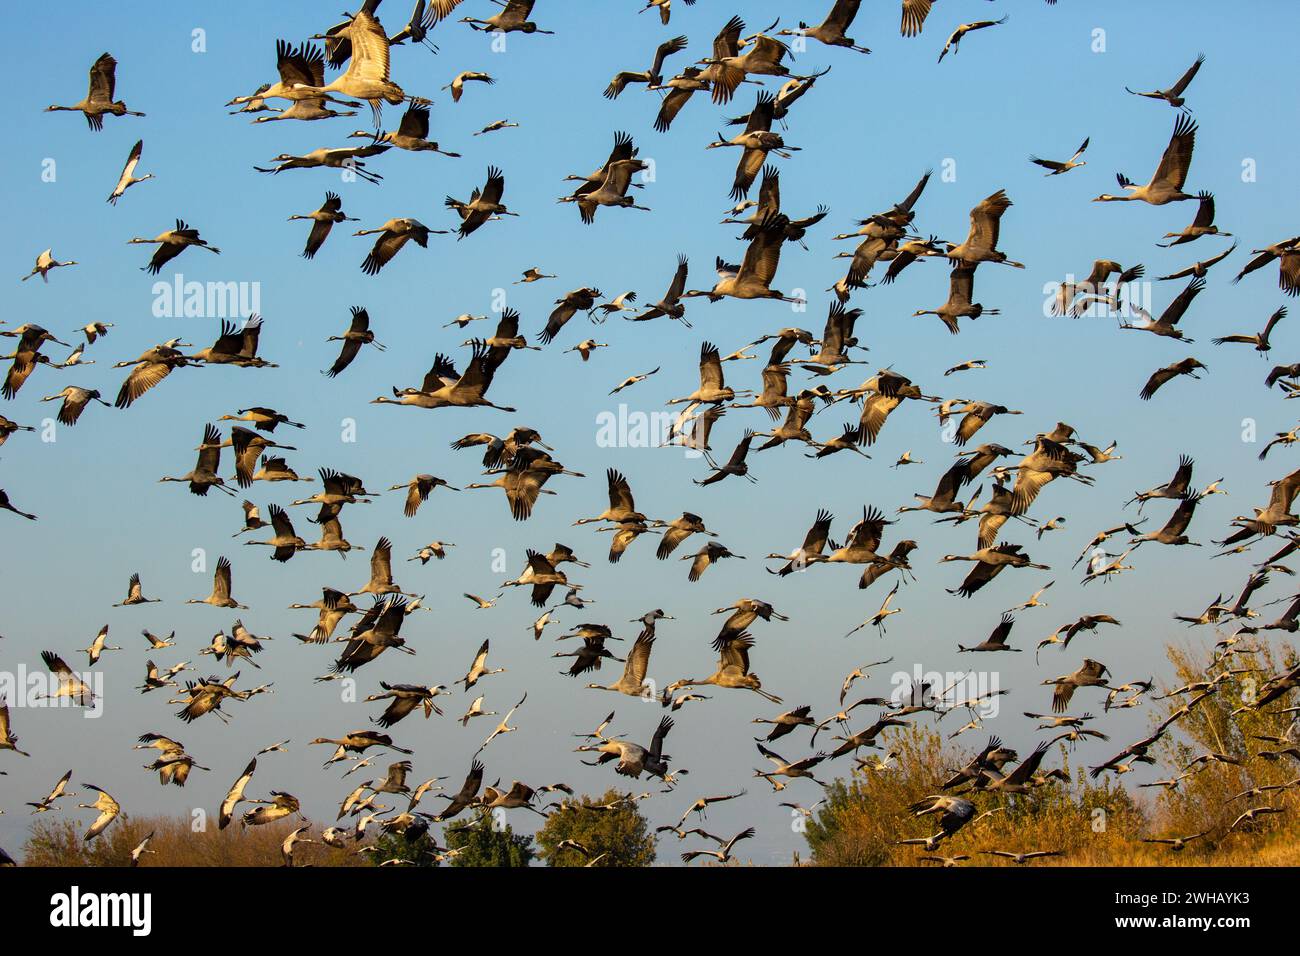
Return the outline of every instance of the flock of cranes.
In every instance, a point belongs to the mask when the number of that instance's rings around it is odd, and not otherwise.
[[[1007,189],[989,185],[989,193],[970,210],[969,227],[961,242],[919,230],[929,171],[903,199],[856,220],[852,231],[824,238],[853,245],[844,274],[824,295],[825,325],[819,334],[793,326],[769,332],[724,355],[732,346],[703,341],[698,352],[698,389],[664,400],[668,409],[682,408],[666,437],[667,443],[698,451],[704,462],[682,498],[693,509],[656,517],[639,510],[633,488],[661,477],[605,469],[605,495],[582,490],[588,476],[565,465],[539,429],[517,422],[510,429],[470,433],[451,444],[453,453],[479,451],[486,481],[452,484],[445,477],[422,473],[368,490],[366,479],[323,466],[302,477],[286,455],[285,430],[312,427],[303,412],[251,405],[203,423],[192,470],[155,480],[186,485],[194,497],[242,499],[242,520],[231,516],[232,539],[266,550],[275,563],[302,562],[309,551],[367,552],[370,576],[356,590],[322,586],[320,599],[288,607],[317,612],[308,633],[293,633],[304,655],[324,646],[333,661],[319,683],[352,676],[368,684],[366,702],[383,708],[370,719],[379,729],[341,731],[309,742],[334,748],[324,770],[348,764],[344,778],[381,759],[375,755],[398,754],[383,776],[365,780],[343,799],[339,813],[351,826],[330,826],[311,838],[311,823],[291,830],[282,848],[286,865],[294,865],[295,847],[314,844],[357,853],[374,852],[364,839],[372,824],[379,832],[404,835],[413,855],[418,837],[476,808],[489,812],[523,810],[542,817],[580,807],[569,784],[488,786],[484,754],[501,735],[530,732],[526,693],[499,713],[492,677],[517,668],[563,612],[560,674],[538,678],[572,689],[576,707],[587,698],[581,684],[563,680],[588,677],[585,687],[659,705],[669,712],[648,725],[636,704],[624,703],[587,734],[576,759],[633,780],[657,779],[663,793],[676,794],[688,771],[666,748],[676,727],[679,755],[704,759],[696,739],[709,700],[729,690],[760,708],[753,722],[771,729],[756,740],[755,773],[775,793],[796,787],[816,792],[844,756],[862,773],[889,773],[889,760],[858,751],[886,749],[890,734],[955,710],[971,719],[958,733],[981,728],[988,694],[957,702],[944,689],[922,682],[844,704],[857,682],[890,660],[861,666],[842,679],[840,711],[817,717],[809,704],[786,705],[781,672],[755,671],[765,643],[794,638],[798,624],[771,632],[806,614],[795,591],[804,573],[849,580],[836,566],[851,565],[857,586],[843,585],[846,601],[885,578],[891,585],[880,606],[846,637],[870,628],[884,638],[888,621],[913,603],[909,590],[919,576],[919,543],[907,535],[902,514],[926,512],[948,535],[974,521],[974,549],[930,557],[931,563],[970,565],[961,579],[925,573],[958,601],[1053,568],[1030,557],[1046,533],[1072,529],[1065,515],[1042,511],[1039,499],[1065,496],[1060,484],[1090,491],[1101,467],[1123,459],[1113,442],[1095,446],[1062,421],[1026,440],[1012,428],[1020,415],[1049,424],[1055,416],[1048,394],[1034,408],[1013,409],[991,400],[937,395],[882,359],[855,387],[845,382],[851,366],[867,366],[865,319],[873,285],[918,280],[913,263],[940,259],[948,269],[948,300],[914,315],[939,317],[948,333],[970,335],[971,324],[1004,311],[976,301],[975,277],[981,267],[1026,268],[1010,257],[1001,238],[1002,219],[1016,214]],[[607,99],[653,93],[661,104],[653,125],[664,136],[682,110],[743,100],[746,87],[760,85],[748,114],[719,120],[736,135],[720,133],[704,149],[735,149],[740,153],[729,187],[719,176],[719,193],[735,203],[721,221],[742,228],[743,255],[737,264],[717,255],[715,283],[691,289],[691,261],[677,253],[675,268],[661,297],[625,290],[611,297],[594,285],[582,285],[555,298],[544,325],[505,307],[497,315],[493,334],[466,339],[463,359],[439,351],[417,384],[393,387],[371,401],[431,411],[458,408],[517,414],[496,400],[498,392],[517,394],[528,352],[579,353],[582,371],[600,366],[609,342],[578,338],[569,326],[583,313],[597,326],[615,318],[667,338],[706,320],[707,307],[693,301],[731,299],[765,323],[775,301],[819,309],[823,306],[774,287],[787,242],[806,249],[832,211],[826,204],[793,216],[783,208],[780,177],[782,165],[807,164],[827,145],[799,129],[800,98],[824,92],[872,51],[848,34],[863,11],[860,0],[835,0],[821,23],[751,30],[739,15],[724,21],[708,53],[672,75],[669,65],[691,46],[685,33],[657,43],[647,68],[618,71],[602,92]],[[713,657],[713,672],[659,683],[651,677],[651,659],[661,627],[688,641],[661,607],[631,622],[639,629],[629,645],[623,625],[595,621],[593,588],[575,579],[591,565],[566,544],[527,541],[527,523],[544,496],[591,500],[573,526],[594,525],[609,536],[608,562],[621,568],[649,559],[642,535],[656,540],[654,560],[689,562],[685,582],[695,586],[719,562],[759,564],[759,556],[736,554],[702,515],[723,481],[741,493],[760,479],[772,449],[801,449],[813,469],[822,459],[852,451],[837,460],[865,475],[882,465],[868,449],[920,427],[932,412],[941,428],[950,427],[956,460],[944,467],[932,494],[916,494],[914,503],[867,501],[848,526],[822,507],[799,545],[761,558],[786,590],[779,602],[742,596],[713,614],[726,616],[702,664]],[[299,43],[275,41],[277,79],[226,102],[255,123],[318,122],[358,115],[368,105],[374,128],[345,137],[366,142],[296,154],[283,152],[256,170],[272,177],[292,170],[344,170],[386,192],[381,168],[401,152],[438,153],[435,164],[462,158],[431,138],[437,105],[392,78],[399,62],[405,74],[410,61],[391,56],[403,46],[447,56],[454,39],[452,15],[466,0],[418,0],[407,23],[391,37],[379,20],[379,0]],[[538,611],[532,642],[497,635],[466,646],[467,671],[449,684],[434,682],[417,661],[431,630],[416,613],[459,599],[456,594],[416,594],[394,581],[393,540],[385,533],[364,547],[348,541],[341,522],[385,494],[403,493],[403,517],[423,521],[435,503],[469,488],[504,491],[511,521],[499,525],[518,540],[527,560],[517,576],[466,598],[493,624],[520,588]],[[996,736],[909,810],[939,831],[901,843],[922,848],[915,861],[948,867],[972,860],[971,853],[937,852],[1011,799],[1034,799],[1036,789],[1060,785],[1067,775],[1045,767],[1055,745],[1109,738],[1088,725],[1094,717],[1074,714],[1079,698],[1108,710],[1144,706],[1157,693],[1156,680],[1120,680],[1108,665],[1087,655],[1069,672],[1015,692],[1052,738],[1037,742],[1024,760]],[[1135,763],[1154,764],[1152,749],[1232,676],[1254,668],[1251,644],[1270,631],[1300,631],[1300,598],[1271,624],[1254,597],[1279,576],[1293,573],[1281,563],[1295,549],[1300,469],[1272,481],[1267,504],[1237,518],[1222,536],[1223,556],[1289,542],[1257,566],[1234,601],[1221,594],[1200,615],[1175,615],[1189,625],[1236,628],[1203,680],[1165,693],[1187,701],[1150,734],[1091,769],[1093,777],[1132,771]],[[173,696],[174,718],[185,724],[231,721],[262,695],[289,695],[284,681],[240,684],[241,674],[287,652],[238,618],[194,654],[211,657],[229,673],[203,677],[189,662],[166,664],[159,657],[185,640],[146,631],[143,695]],[[128,371],[113,400],[111,392],[69,384],[40,402],[60,402],[56,420],[67,428],[97,417],[127,413],[176,371],[216,364],[275,375],[282,365],[259,354],[263,317],[224,322],[211,346],[171,339],[115,366]],[[1236,244],[1160,279],[1191,279],[1156,317],[1124,297],[1145,267],[1100,257],[1084,281],[1061,281],[1052,304],[1057,315],[1115,315],[1120,329],[1144,331],[1186,346],[1185,321],[1203,289],[1222,274],[1212,269],[1236,249]],[[1199,123],[1191,117],[1189,88],[1206,61],[1202,55],[1171,88],[1139,94],[1179,111],[1156,170],[1143,186],[1118,174],[1119,195],[1101,193],[1095,202],[1139,202],[1154,206],[1195,200],[1197,212],[1188,226],[1164,236],[1170,248],[1232,236],[1216,224],[1215,195],[1187,190]],[[1137,516],[1101,532],[1083,550],[1073,569],[1080,587],[1136,570],[1125,562],[1142,548],[1200,546],[1188,536],[1199,504],[1220,490],[1220,479],[1201,489],[1192,481],[1194,462],[1184,455],[1170,481],[1134,495],[1139,514],[1152,501],[1168,507],[1165,523],[1144,533]],[[411,244],[426,250],[435,236],[454,233],[465,249],[490,245],[498,223],[519,215],[506,202],[507,172],[489,164],[480,184],[464,200],[448,195],[443,203],[446,229],[433,228],[407,215],[353,233],[376,238],[360,269],[374,281]],[[74,347],[34,321],[0,330],[15,342],[1,392],[18,419],[0,416],[0,441],[19,455],[35,426],[22,423],[20,392],[30,376],[95,365],[83,352],[108,335],[114,323],[95,322],[77,330],[86,345]],[[619,210],[652,211],[639,200],[650,182],[636,136],[618,131],[606,159],[590,173],[566,176],[574,191],[555,200],[578,206],[579,220],[603,231],[621,228]],[[469,701],[458,720],[463,731],[480,718],[498,716],[494,729],[476,746],[462,787],[443,793],[442,776],[407,784],[417,762],[433,759],[417,747],[400,747],[390,731],[409,731],[411,717],[456,719],[449,697],[463,693]],[[1300,668],[1257,674],[1262,692],[1244,708],[1277,716],[1290,724],[1281,734],[1267,738],[1276,748],[1241,757],[1207,752],[1182,769],[1182,777],[1145,785],[1175,787],[1192,773],[1213,773],[1248,759],[1300,761],[1300,726],[1290,692],[1300,686]],[[301,800],[284,789],[261,789],[263,755],[284,750],[289,740],[259,750],[220,803],[219,826],[248,826],[304,817]],[[46,647],[39,655],[51,676],[51,698],[92,707],[97,699],[92,676],[108,657],[132,653],[110,642],[111,624],[101,626],[88,646],[86,671],[66,663],[70,648]],[[748,826],[726,839],[699,828],[681,829],[713,803],[739,801],[747,792],[697,796],[677,821],[657,828],[684,841],[693,836],[704,842],[679,854],[686,863],[704,856],[723,865],[739,858],[738,845],[760,831]],[[146,115],[115,99],[118,62],[108,53],[90,71],[89,93],[73,106],[49,106],[50,111],[81,111],[93,132],[104,129],[104,119]],[[1047,605],[1041,598],[1062,570],[1027,600],[954,644],[955,653],[1020,652],[1017,615]],[[536,0],[488,0],[478,3],[489,15],[459,19],[477,32],[551,36],[550,21],[534,21]],[[344,376],[362,354],[386,353],[376,334],[382,326],[364,306],[353,306],[346,327],[324,340],[340,343],[326,380]],[[135,749],[157,750],[147,770],[164,786],[183,787],[193,771],[211,772],[166,732],[146,731]],[[1300,236],[1263,244],[1232,282],[1276,264],[1281,293],[1300,295]],[[155,276],[191,247],[222,253],[189,224],[177,218],[173,229],[127,241],[157,247],[143,270]],[[40,714],[0,700],[0,755],[30,758],[39,735]],[[301,257],[316,258],[338,223],[359,222],[343,210],[352,199],[328,190],[316,211],[286,216],[311,223]],[[1066,651],[1072,641],[1092,641],[1104,657],[1100,626],[1123,627],[1113,615],[1097,610],[1067,622],[1035,645]],[[1253,788],[1249,806],[1217,838],[1260,832],[1258,820],[1284,810],[1270,796],[1300,784]],[[215,566],[210,595],[183,601],[229,611],[251,610],[235,598],[236,562],[222,555]],[[144,140],[135,143],[107,202],[126,208],[153,171],[140,175]],[[115,822],[123,805],[99,785],[80,785],[95,802],[76,804],[97,812],[82,839],[92,841]],[[450,91],[454,109],[472,109],[477,90],[499,82],[489,73],[465,68],[441,89]],[[1139,391],[1143,400],[1180,378],[1197,378],[1206,367],[1191,355],[1155,370]],[[1244,344],[1267,356],[1288,310],[1279,306],[1258,332],[1225,334],[1214,345]],[[1029,157],[1048,177],[1083,176],[1090,136],[1065,161]],[[937,58],[942,63],[972,33],[1009,23],[1008,15],[954,25]],[[923,33],[934,0],[902,0],[900,34],[913,38]],[[138,573],[115,608],[180,603],[176,595],[152,596]],[[312,483],[315,493],[281,503],[251,499],[274,482]],[[398,567],[454,560],[454,542],[432,540]],[[794,38],[833,59],[823,70],[795,73]],[[71,770],[42,798],[27,804],[35,814],[57,811],[70,792]],[[1300,395],[1300,365],[1278,366],[1266,378],[1289,398]],[[1021,865],[1061,855],[1040,847],[979,851]],[[998,366],[996,360],[970,359],[942,372],[966,394],[967,374]],[[768,746],[810,727],[809,751],[790,759]],[[25,279],[79,264],[44,250]],[[627,375],[609,394],[632,388],[644,395],[661,367]],[[669,0],[643,4],[675,29],[684,18]],[[1211,831],[1178,837],[1150,836],[1146,841],[1181,851]],[[1258,456],[1300,443],[1296,428],[1278,432]],[[302,537],[295,507],[312,509],[320,540]],[[730,454],[715,457],[714,427],[730,428]],[[540,266],[526,268],[515,284],[557,280]],[[39,517],[18,507],[0,490],[0,509],[31,522]],[[754,388],[739,388],[746,360],[757,360]],[[458,331],[489,317],[465,313],[446,324]],[[144,98],[137,64],[130,64],[133,101]],[[6,540],[38,533],[39,524],[11,527]],[[973,443],[978,433],[995,430],[1007,444]],[[1030,545],[1006,539],[1026,527],[1037,530]],[[893,465],[928,467],[908,449]],[[147,837],[131,855],[133,866],[152,853]],[[756,408],[772,422],[768,431],[751,427]],[[1029,244],[1019,232],[1006,245],[1021,255]],[[485,134],[520,124],[496,119],[479,132]],[[815,750],[819,733],[838,729],[825,750]],[[384,129],[385,108],[402,110],[395,126]],[[371,279],[355,278],[335,286],[362,289]],[[61,361],[48,354],[54,345],[74,350]],[[859,707],[875,713],[855,731]],[[805,816],[814,812],[798,803],[779,804]],[[455,856],[440,845],[432,851],[441,861]],[[379,801],[408,798],[402,811]],[[1108,541],[1125,541],[1121,553],[1105,550]],[[20,750],[13,717],[28,737]],[[511,174],[512,196],[528,194]],[[708,334],[719,341],[731,332],[715,326]],[[846,410],[849,415],[822,428],[822,421]],[[240,574],[252,573],[251,557],[239,562]],[[871,498],[869,477],[855,481]],[[714,15],[697,8],[691,22]]]

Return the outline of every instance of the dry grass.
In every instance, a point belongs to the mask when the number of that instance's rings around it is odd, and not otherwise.
[[[36,820],[23,850],[23,863],[30,866],[82,867],[87,866],[129,866],[131,850],[152,831],[154,835],[139,866],[202,867],[256,867],[284,865],[280,845],[287,834],[301,823],[282,821],[260,827],[242,828],[236,824],[222,831],[213,826],[195,833],[187,817],[128,817],[124,815],[88,845],[81,840],[82,828],[68,820]],[[299,844],[295,849],[295,865],[338,866],[367,866],[366,857],[317,844]]]

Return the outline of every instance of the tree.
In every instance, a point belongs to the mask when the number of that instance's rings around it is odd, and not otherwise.
[[[437,855],[439,849],[426,830],[413,840],[409,839],[405,834],[383,833],[374,842],[375,851],[366,854],[372,864],[378,866],[389,860],[397,860],[408,861],[418,867],[436,867],[440,865]]]
[[[458,867],[527,867],[535,856],[532,837],[515,833],[508,824],[500,824],[490,811],[480,810],[475,821],[457,824],[447,827],[444,836],[448,849],[459,852],[451,859],[451,865]]]
[[[567,800],[551,813],[547,821],[537,832],[537,840],[541,847],[540,857],[550,866],[584,866],[592,859],[600,857],[595,867],[639,867],[652,865],[656,856],[655,838],[629,794],[610,789],[599,798],[583,796]],[[609,805],[619,803],[616,810],[594,810],[586,806]],[[566,841],[572,841],[588,852],[568,846],[559,846]]]

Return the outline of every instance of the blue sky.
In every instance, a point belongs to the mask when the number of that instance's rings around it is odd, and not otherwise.
[[[834,67],[792,111],[786,141],[803,149],[778,163],[786,212],[832,208],[803,249],[787,245],[775,285],[808,293],[806,312],[778,302],[690,302],[693,325],[572,322],[546,351],[512,354],[489,396],[520,413],[381,408],[368,399],[420,380],[437,350],[455,354],[471,330],[441,328],[458,313],[486,313],[501,288],[533,337],[562,293],[586,285],[659,299],[681,252],[691,257],[691,289],[711,286],[713,256],[737,260],[744,250],[723,218],[737,152],[704,149],[724,120],[751,107],[756,86],[722,109],[697,96],[664,136],[651,129],[659,98],[635,86],[613,103],[599,95],[618,69],[644,69],[660,41],[683,32],[692,42],[667,68],[706,56],[714,33],[736,11],[756,30],[789,11],[781,2],[679,5],[666,29],[635,0],[538,3],[534,18],[556,36],[509,36],[504,53],[460,23],[438,26],[439,56],[410,46],[393,51],[394,77],[407,91],[434,99],[432,137],[464,158],[392,151],[369,162],[383,184],[343,183],[335,171],[253,172],[277,154],[340,145],[370,117],[253,126],[221,105],[273,79],[275,39],[298,42],[332,24],[319,4],[228,2],[218,12],[171,4],[85,5],[58,40],[12,49],[14,74],[42,79],[6,98],[8,217],[0,252],[13,277],[2,312],[9,325],[38,321],[66,340],[86,321],[115,323],[85,355],[99,364],[60,373],[40,368],[0,414],[35,426],[56,407],[37,400],[73,383],[114,395],[123,374],[108,367],[172,336],[208,346],[219,321],[153,317],[149,249],[125,244],[186,220],[223,254],[184,253],[162,277],[259,283],[269,370],[183,369],[124,413],[96,406],[51,444],[21,433],[0,450],[0,484],[39,524],[1,514],[0,669],[35,668],[45,647],[73,662],[103,623],[127,650],[105,656],[106,715],[89,722],[72,710],[13,710],[14,729],[34,757],[0,759],[0,845],[14,853],[29,821],[21,809],[65,772],[108,789],[133,813],[209,811],[257,748],[290,736],[292,752],[262,759],[251,791],[291,790],[315,820],[328,820],[349,786],[305,740],[366,727],[374,706],[341,703],[337,684],[312,684],[335,650],[296,645],[312,614],[283,608],[365,582],[368,555],[301,554],[283,566],[230,538],[240,522],[239,498],[197,498],[156,478],[188,471],[205,422],[249,405],[271,405],[310,427],[284,436],[300,473],[335,467],[384,488],[428,471],[459,485],[480,479],[477,454],[447,448],[461,434],[532,424],[583,479],[557,478],[527,524],[511,521],[500,492],[435,493],[414,520],[402,517],[400,492],[343,511],[347,538],[369,549],[381,534],[394,539],[398,583],[432,605],[403,631],[419,656],[389,655],[359,672],[360,697],[385,680],[452,684],[486,636],[505,672],[478,687],[502,713],[528,689],[516,731],[487,748],[488,776],[600,792],[623,778],[578,764],[571,738],[616,708],[615,729],[647,741],[661,711],[557,676],[553,629],[537,644],[525,630],[538,613],[515,591],[490,611],[474,611],[461,592],[492,595],[524,566],[524,550],[566,542],[594,567],[570,574],[598,604],[556,614],[564,625],[602,621],[631,641],[630,619],[657,605],[678,618],[661,626],[649,673],[659,684],[712,672],[713,609],[746,595],[767,598],[792,620],[755,629],[754,669],[787,704],[830,714],[844,673],[869,660],[896,658],[863,692],[885,692],[890,668],[956,671],[1001,614],[1051,579],[1050,607],[1021,613],[1011,642],[1027,648],[1079,613],[1109,612],[1125,627],[1080,640],[1067,651],[976,659],[1015,692],[989,730],[1027,751],[1033,728],[1018,712],[1049,707],[1040,679],[1073,671],[1085,654],[1107,663],[1120,681],[1162,672],[1164,643],[1190,635],[1169,619],[1241,586],[1256,555],[1209,562],[1209,549],[1140,549],[1127,576],[1081,589],[1069,564],[1097,530],[1118,523],[1131,492],[1167,481],[1181,452],[1195,456],[1198,487],[1222,476],[1229,491],[1198,508],[1192,538],[1221,537],[1231,517],[1268,500],[1266,482],[1291,469],[1286,448],[1260,463],[1240,437],[1243,418],[1255,418],[1261,437],[1294,424],[1290,408],[1261,384],[1269,366],[1248,348],[1212,347],[1212,336],[1257,330],[1281,303],[1274,267],[1229,285],[1246,252],[1297,232],[1290,61],[1294,8],[1268,3],[1273,29],[1243,29],[1239,11],[1217,3],[1152,4],[943,1],[916,40],[899,37],[897,3],[866,4],[852,32],[871,56],[809,44],[795,72]],[[973,526],[932,526],[926,514],[905,515],[885,539],[916,538],[918,582],[902,590],[887,636],[842,634],[876,610],[889,584],[858,592],[854,570],[827,567],[781,580],[763,573],[759,556],[796,547],[819,507],[834,511],[839,538],[867,503],[889,512],[930,490],[954,456],[926,407],[905,404],[890,420],[869,461],[848,454],[813,463],[791,446],[750,457],[758,482],[695,488],[704,466],[674,450],[598,447],[596,416],[619,406],[648,413],[694,388],[701,340],[729,351],[788,324],[820,333],[846,245],[829,237],[905,196],[922,172],[950,160],[955,181],[935,177],[918,206],[916,229],[961,241],[971,206],[1001,187],[1012,197],[1000,246],[1028,269],[980,268],[976,299],[1003,312],[948,334],[935,319],[910,317],[945,300],[946,268],[921,262],[894,284],[856,293],[867,364],[829,380],[846,388],[891,365],[931,393],[999,402],[1026,413],[990,423],[978,438],[1013,446],[1062,419],[1099,446],[1116,439],[1125,460],[1093,469],[1095,488],[1053,483],[1032,512],[1069,521],[1040,542],[1014,522],[1004,534],[1053,571],[1006,573],[969,601],[950,596],[966,567],[934,564],[941,555],[975,550]],[[1171,85],[1201,51],[1208,60],[1187,94],[1200,126],[1188,189],[1215,191],[1219,221],[1243,246],[1213,273],[1184,323],[1194,346],[1115,331],[1114,320],[1044,318],[1045,286],[1107,257],[1163,275],[1226,247],[1213,237],[1169,251],[1153,243],[1190,222],[1194,205],[1090,204],[1122,172],[1143,183],[1156,167],[1177,113],[1123,91]],[[653,823],[672,822],[695,796],[749,787],[748,797],[716,809],[709,830],[756,828],[755,862],[781,862],[802,845],[777,799],[817,800],[818,788],[804,780],[774,799],[759,779],[749,719],[781,710],[744,691],[706,691],[713,699],[680,710],[668,747],[687,782],[643,805]],[[235,721],[181,726],[160,694],[134,695],[148,653],[138,630],[177,631],[178,647],[153,657],[163,666],[195,655],[235,614],[182,601],[207,594],[211,576],[190,571],[193,549],[231,556],[244,623],[274,640],[240,685],[275,681],[275,693],[230,708]],[[607,466],[629,475],[640,511],[665,519],[696,511],[744,561],[723,562],[689,585],[684,562],[653,560],[654,539],[637,541],[617,566],[603,560],[609,537],[570,523],[604,509]],[[349,234],[401,215],[451,229],[445,194],[466,198],[492,164],[506,172],[505,202],[522,216],[406,249],[375,279],[359,270],[371,242]],[[654,211],[603,210],[589,227],[565,204],[563,176],[599,167],[617,129],[630,132],[657,175],[636,198]],[[492,722],[454,723],[473,695],[456,694],[445,718],[398,724],[396,742],[417,749],[415,775],[461,777]],[[81,99],[89,66],[106,48],[119,60],[117,94],[147,118],[107,118],[102,134],[44,106]],[[145,730],[175,734],[211,773],[163,790],[129,746]],[[337,381],[323,378],[352,305],[365,305],[386,353],[367,349]],[[284,220],[315,209],[329,189],[360,222],[336,229],[313,262],[299,258],[308,224]],[[1210,366],[1204,381],[1177,380],[1146,404],[1136,394],[1151,371],[1191,353]],[[113,207],[104,202],[134,141],[142,136],[146,181]],[[1008,24],[967,36],[958,55],[934,62],[952,26],[1011,10]],[[733,410],[713,432],[723,458],[745,426],[770,427],[758,410]],[[1088,135],[1087,167],[1049,179],[1025,157],[1065,158]],[[47,247],[82,264],[20,285],[36,254]],[[165,604],[113,610],[133,570]],[[440,88],[462,69],[490,71],[497,85],[473,85],[457,105]],[[313,493],[314,487],[256,484],[249,497],[262,506]],[[423,566],[403,560],[434,538],[458,543],[448,560]],[[1119,742],[1146,726],[1144,710],[1108,716],[1105,729]],[[812,420],[818,437],[834,435],[857,409],[838,404]],[[760,361],[727,364],[730,385],[758,388]],[[1274,335],[1274,360],[1293,361],[1296,331],[1285,320]],[[610,344],[585,364],[562,350],[591,335]],[[662,366],[661,373],[611,399],[606,393],[625,376]],[[510,284],[530,265],[560,277],[523,287]],[[943,369],[972,357],[991,368],[943,379]],[[1163,309],[1183,284],[1154,283],[1152,305]],[[381,18],[394,33],[409,9],[389,0]],[[472,132],[505,117],[522,126],[478,138]],[[802,731],[776,747],[792,759],[807,748]],[[1079,751],[1085,762],[1111,755],[1105,743]],[[818,20],[830,1],[801,5],[801,15]],[[471,0],[461,12],[490,16],[492,3]],[[340,441],[342,420],[356,419],[357,441]],[[905,449],[926,464],[891,470]],[[507,573],[492,571],[493,549],[505,549]],[[192,52],[194,29],[206,30],[206,53]],[[12,10],[19,31],[39,10]],[[1170,509],[1149,507],[1156,528]]]

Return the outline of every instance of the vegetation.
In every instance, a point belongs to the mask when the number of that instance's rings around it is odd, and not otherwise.
[[[972,749],[952,746],[933,730],[915,726],[881,738],[883,747],[895,756],[887,770],[857,769],[850,779],[835,780],[826,790],[826,801],[806,824],[805,836],[815,865],[838,866],[917,865],[921,856],[970,855],[969,865],[1014,865],[983,852],[994,849],[1014,851],[1061,850],[1063,855],[1036,864],[1147,866],[1190,865],[1295,865],[1300,862],[1300,789],[1246,793],[1255,787],[1283,784],[1300,777],[1300,762],[1285,756],[1270,761],[1258,752],[1282,747],[1259,738],[1282,736],[1294,717],[1273,704],[1262,712],[1243,710],[1265,677],[1295,664],[1296,650],[1288,646],[1270,648],[1261,642],[1259,652],[1215,663],[1215,651],[1172,646],[1166,651],[1175,671],[1177,684],[1152,691],[1152,730],[1191,700],[1190,693],[1154,700],[1170,690],[1231,668],[1235,672],[1174,725],[1152,751],[1155,768],[1137,764],[1143,782],[1177,777],[1194,757],[1211,751],[1241,762],[1194,766],[1176,788],[1124,788],[1117,774],[1090,775],[1083,766],[1074,766],[1064,744],[1058,749],[1067,781],[1052,780],[1028,796],[963,793],[977,805],[977,819],[933,852],[897,842],[938,832],[935,816],[916,818],[907,806],[938,790],[943,780],[973,757]],[[1229,827],[1245,809],[1266,804],[1285,807],[1285,813],[1264,817],[1229,834]],[[1174,853],[1168,846],[1141,842],[1144,837],[1183,837],[1208,831],[1207,836]],[[1117,753],[1130,741],[1117,740]]]
[[[923,851],[914,846],[897,846],[898,841],[931,835],[938,830],[933,816],[916,818],[908,810],[909,805],[939,791],[939,784],[974,754],[948,745],[936,731],[912,726],[889,737],[886,746],[896,756],[887,771],[860,770],[849,780],[835,780],[827,789],[826,802],[808,823],[805,835],[816,864],[835,866],[912,865]],[[939,853],[976,855],[981,849],[1062,849],[1072,856],[1098,843],[1121,843],[1137,836],[1144,822],[1142,811],[1124,789],[1106,780],[1092,782],[1082,768],[1072,769],[1068,752],[1061,746],[1062,767],[1070,783],[1054,782],[1028,796],[976,796],[977,813],[1004,806],[940,847]]]
[[[532,837],[515,833],[509,825],[499,821],[491,812],[481,810],[474,821],[449,825],[445,832],[445,841],[448,849],[457,853],[449,860],[453,867],[527,867],[535,856]]]
[[[1300,863],[1300,794],[1294,789],[1250,794],[1251,789],[1284,784],[1300,778],[1300,762],[1288,756],[1270,760],[1257,756],[1260,752],[1284,749],[1287,745],[1261,739],[1281,737],[1297,715],[1279,713],[1288,701],[1286,697],[1260,711],[1239,709],[1252,702],[1264,677],[1294,666],[1300,656],[1292,645],[1274,645],[1260,641],[1258,653],[1234,656],[1214,671],[1235,670],[1217,689],[1177,722],[1178,733],[1161,741],[1158,751],[1163,776],[1173,778],[1195,757],[1208,752],[1224,754],[1241,763],[1197,768],[1175,789],[1161,791],[1157,799],[1158,812],[1155,836],[1183,836],[1210,830],[1209,838],[1191,845],[1183,855],[1205,863],[1258,863],[1273,865]],[[1170,647],[1167,651],[1180,685],[1206,680],[1206,653],[1183,647]],[[1226,830],[1246,808],[1267,805],[1286,807],[1285,813],[1264,818],[1238,833],[1227,835]],[[1188,694],[1161,701],[1161,720],[1190,701]]]
[[[195,831],[188,817],[154,816],[129,817],[124,814],[88,845],[81,840],[85,826],[66,819],[40,818],[32,823],[30,835],[22,851],[25,865],[66,867],[129,866],[131,852],[150,832],[154,834],[139,866],[208,867],[251,867],[284,865],[280,846],[287,834],[303,823],[284,820],[263,826],[244,828],[236,824],[222,831],[214,825]],[[319,866],[366,866],[366,858],[351,851],[314,844],[299,844],[295,849],[295,863],[309,863]]]
[[[373,843],[374,850],[365,854],[372,865],[379,866],[389,861],[402,861],[402,865],[429,868],[440,866],[439,848],[427,831],[419,834],[413,841],[405,834],[394,834],[382,833]]]
[[[599,799],[584,795],[564,801],[552,814],[536,834],[541,850],[539,856],[550,866],[585,866],[596,857],[595,867],[636,867],[649,866],[654,862],[656,841],[644,817],[628,794],[610,788]],[[611,805],[617,802],[620,806],[613,810],[594,810],[586,807]],[[583,848],[587,853],[570,846],[561,846],[567,840]]]

